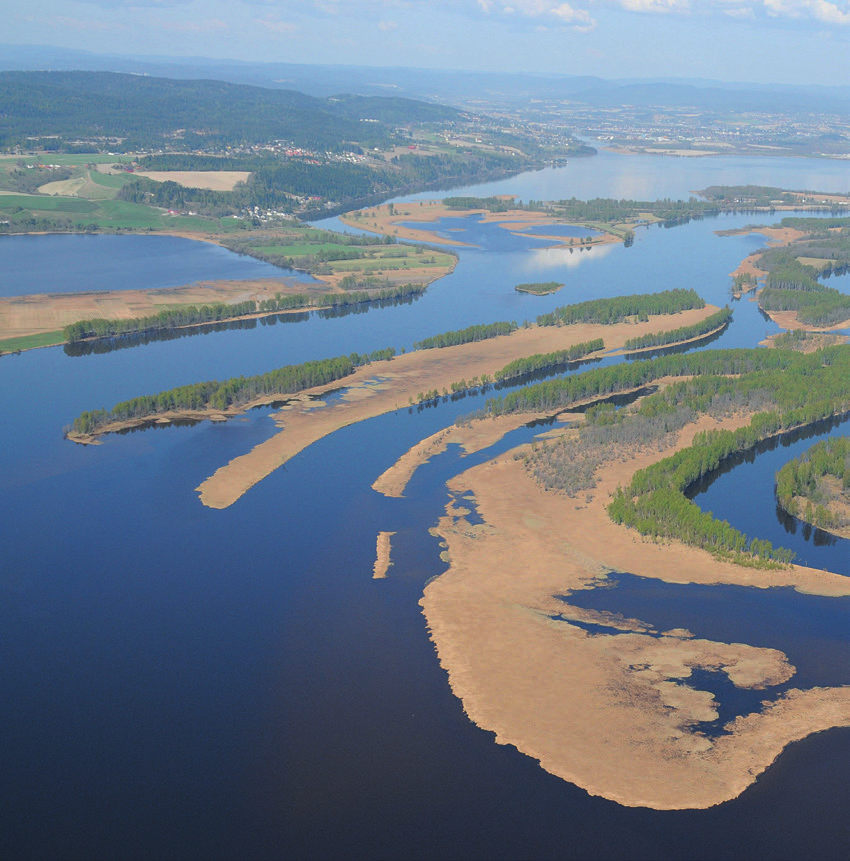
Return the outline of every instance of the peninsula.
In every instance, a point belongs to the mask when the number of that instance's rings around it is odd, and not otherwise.
[[[619,804],[664,809],[707,808],[740,795],[790,742],[830,727],[850,725],[850,687],[790,688],[777,696],[770,688],[793,679],[795,670],[781,650],[700,639],[684,628],[658,630],[650,622],[585,611],[569,603],[571,593],[605,587],[616,571],[679,584],[730,584],[757,589],[780,587],[836,598],[850,596],[848,578],[796,565],[760,563],[684,539],[651,537],[613,522],[610,512],[625,487],[669,462],[686,470],[684,457],[691,449],[699,459],[708,440],[774,433],[742,394],[731,410],[721,384],[700,373],[691,382],[661,379],[662,391],[634,405],[621,430],[602,414],[588,414],[586,431],[580,428],[581,416],[561,414],[572,423],[455,477],[448,487],[477,513],[473,521],[451,501],[436,531],[447,544],[448,571],[428,584],[421,602],[442,665],[471,720],[536,759],[548,771]],[[417,464],[452,442],[476,450],[541,414],[517,409],[450,430],[411,451],[376,483],[376,488],[397,496]],[[825,371],[841,392],[825,380],[812,384],[819,391],[810,399],[800,386],[791,399],[782,394],[786,378],[807,374],[822,363],[817,354],[810,361],[783,359],[785,369],[773,375],[779,414],[794,422],[792,403],[835,397],[825,410],[846,414],[850,401],[844,370]],[[718,717],[716,699],[693,675],[699,669],[725,674],[738,689],[765,690],[762,707],[727,723],[719,735],[700,728]],[[686,388],[714,393],[696,415],[686,410],[679,421],[663,410],[664,428],[652,423],[661,402],[676,403]],[[833,347],[823,358],[846,368],[850,347]],[[752,541],[748,554],[772,553],[762,542]],[[757,386],[769,378],[756,370]],[[534,399],[518,397],[518,406]]]

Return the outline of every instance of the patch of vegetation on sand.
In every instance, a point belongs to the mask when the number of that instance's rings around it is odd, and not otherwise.
[[[565,284],[560,282],[551,281],[549,282],[540,282],[524,283],[516,285],[514,289],[518,292],[527,293],[540,296],[553,294],[565,286]]]

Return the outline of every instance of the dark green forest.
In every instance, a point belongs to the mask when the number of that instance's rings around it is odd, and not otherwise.
[[[272,89],[207,80],[181,80],[105,72],[0,72],[0,101],[4,113],[0,136],[0,147],[26,146],[28,138],[40,138],[43,145],[61,147],[77,140],[112,139],[109,150],[126,152],[180,143],[182,148],[216,148],[284,141],[299,147],[335,152],[358,146],[386,146],[392,141],[395,125],[453,121],[461,114],[450,107],[401,98],[357,97],[317,98],[290,90]]]
[[[641,321],[646,321],[652,315],[672,314],[680,311],[704,307],[705,301],[692,289],[677,288],[653,294],[635,294],[624,296],[591,300],[557,308],[550,312],[537,317],[537,324],[543,326],[588,323],[610,324],[622,321],[630,317],[636,317]]]
[[[234,304],[214,303],[197,306],[193,305],[171,309],[164,309],[156,314],[144,317],[115,320],[99,318],[78,321],[66,326],[63,332],[65,340],[71,345],[87,339],[107,338],[174,329],[188,326],[201,325],[231,320],[238,317],[255,314],[266,314],[299,309],[313,309],[343,308],[349,306],[400,299],[421,294],[427,289],[425,284],[405,284],[373,290],[313,295],[301,294],[277,295],[273,298],[258,301],[250,300]]]
[[[516,322],[496,322],[494,323],[473,325],[460,330],[453,330],[433,336],[414,342],[413,347],[420,350],[445,347],[484,340],[508,334],[518,328]]]

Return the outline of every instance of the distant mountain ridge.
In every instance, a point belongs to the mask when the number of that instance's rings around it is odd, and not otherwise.
[[[177,134],[208,145],[259,144],[274,140],[292,141],[293,145],[321,150],[338,150],[344,143],[368,146],[387,145],[397,125],[450,121],[460,116],[458,109],[395,96],[382,97],[353,95],[322,98],[287,89],[272,89],[217,80],[174,79],[105,71],[0,71],[0,112],[3,116],[0,145],[9,146],[30,137],[58,135],[67,140],[101,137],[128,139],[141,146],[156,146]]]
[[[514,73],[271,63],[260,63],[202,58],[154,57],[96,54],[52,47],[0,45],[0,70],[83,70],[124,72],[181,79],[202,78],[281,89],[292,89],[320,98],[342,93],[377,96],[395,95],[434,102],[467,103],[482,99],[515,104],[531,98],[567,99],[593,106],[617,105],[691,107],[714,110],[750,110],[843,113],[850,112],[850,86],[810,86],[663,78],[632,80],[607,80],[594,76],[541,75]]]

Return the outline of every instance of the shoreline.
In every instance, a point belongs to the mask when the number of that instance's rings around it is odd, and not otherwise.
[[[182,286],[121,291],[88,291],[73,293],[42,293],[0,298],[0,352],[23,352],[49,346],[59,346],[69,343],[64,337],[49,344],[4,349],[3,342],[49,334],[84,319],[125,320],[140,316],[139,311],[146,311],[141,316],[152,316],[173,306],[204,305],[217,303],[232,304],[253,299],[258,302],[272,298],[278,293],[305,295],[312,299],[324,296],[344,296],[350,293],[337,286],[343,275],[314,276],[314,282],[303,282],[286,275],[276,278],[225,280],[206,280]],[[309,304],[299,307],[230,316],[219,319],[153,329],[140,329],[110,337],[119,338],[158,332],[178,331],[285,314],[289,315],[346,306]],[[374,290],[390,289],[400,283],[410,283],[422,286],[422,294],[433,283],[453,271],[453,266],[428,271],[424,268],[405,270],[404,275],[414,277],[410,282],[388,279],[389,283]],[[74,343],[98,343],[109,338],[89,337]],[[383,301],[377,296],[372,301]]]
[[[173,305],[201,305],[219,302],[233,304],[250,299],[261,301],[277,294],[297,293],[310,296],[343,295],[347,293],[339,284],[348,272],[315,275],[295,267],[295,271],[311,275],[313,282],[299,281],[296,276],[284,274],[278,277],[235,279],[208,279],[174,287],[146,288],[125,291],[115,290],[83,291],[71,293],[39,293],[0,297],[0,353],[14,353],[67,344],[64,337],[47,344],[3,347],[4,342],[49,335],[81,320],[101,318],[119,320],[155,315]],[[230,250],[224,236],[181,230],[142,231],[124,230],[116,231],[100,230],[96,231],[31,231],[9,235],[87,235],[91,234],[153,236],[167,236],[212,244]],[[392,270],[384,275],[386,283],[374,289],[384,289],[409,283],[427,287],[453,272],[458,262],[455,254],[450,265]],[[131,336],[153,331],[173,331],[250,319],[328,309],[334,306],[305,306],[298,308],[256,313],[153,330],[138,330],[124,334]],[[93,343],[103,339],[87,338],[78,343]]]
[[[544,769],[587,790],[624,805],[666,809],[707,808],[740,795],[789,743],[832,726],[850,725],[850,687],[788,691],[758,713],[735,719],[731,733],[710,739],[694,729],[694,723],[716,717],[711,694],[677,683],[695,667],[720,668],[738,687],[769,687],[794,674],[781,651],[700,640],[679,629],[653,636],[626,626],[627,634],[594,635],[571,623],[580,613],[569,614],[568,593],[592,587],[613,569],[675,583],[730,584],[754,587],[791,586],[799,591],[828,596],[850,595],[850,578],[800,566],[768,571],[737,566],[675,541],[658,544],[611,522],[605,507],[616,489],[637,470],[672,453],[643,452],[625,461],[606,464],[598,471],[599,484],[582,501],[540,489],[514,457],[516,448],[449,481],[450,490],[474,495],[481,522],[471,523],[450,502],[436,532],[448,543],[449,571],[429,583],[420,602],[442,666],[471,721],[537,760]],[[685,447],[700,428],[740,426],[749,419],[742,416],[721,422],[704,418],[680,431],[675,449]]]

